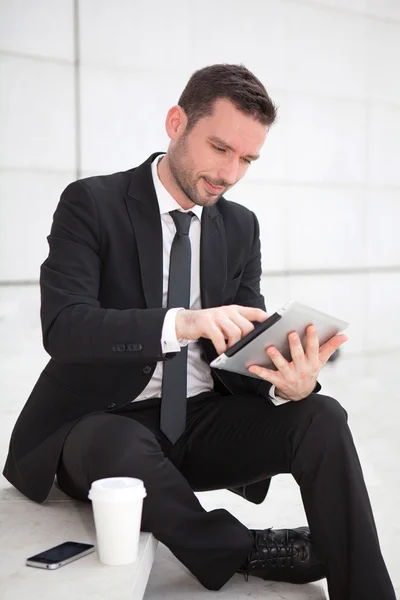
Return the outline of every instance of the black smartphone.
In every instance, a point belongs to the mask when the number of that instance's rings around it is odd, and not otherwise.
[[[46,569],[56,569],[93,552],[94,550],[94,545],[83,543],[68,541],[31,557],[26,560],[26,565]]]

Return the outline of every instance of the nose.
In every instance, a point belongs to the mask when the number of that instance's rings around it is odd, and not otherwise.
[[[218,174],[221,181],[223,180],[226,184],[231,186],[235,184],[238,178],[238,170],[239,166],[238,162],[234,157],[229,161],[219,168]]]

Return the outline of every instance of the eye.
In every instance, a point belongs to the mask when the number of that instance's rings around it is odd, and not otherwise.
[[[213,145],[213,148],[217,151],[223,153],[227,152],[226,151],[226,149]],[[253,161],[243,158],[243,160],[246,164],[251,165]]]

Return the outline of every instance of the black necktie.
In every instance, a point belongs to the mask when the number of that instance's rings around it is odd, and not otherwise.
[[[187,373],[187,346],[184,346],[173,358],[164,362],[163,371],[162,396],[160,422],[160,428],[170,441],[174,444],[184,431],[186,426]],[[191,246],[189,236],[189,230],[193,212],[184,213],[176,210],[169,213],[175,222],[176,232],[171,249],[169,271],[167,308],[177,307],[190,308],[190,283],[191,261]]]

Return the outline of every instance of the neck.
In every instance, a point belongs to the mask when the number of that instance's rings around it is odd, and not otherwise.
[[[191,208],[196,205],[188,198],[177,184],[174,179],[169,166],[168,153],[160,158],[157,165],[157,171],[161,182],[170,194],[183,209],[187,209]]]

